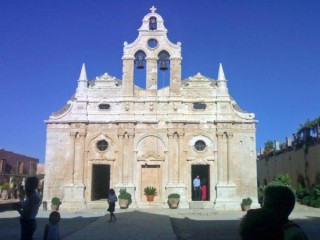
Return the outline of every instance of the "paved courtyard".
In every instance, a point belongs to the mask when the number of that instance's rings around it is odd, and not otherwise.
[[[118,219],[116,223],[107,223],[109,217],[103,209],[87,209],[86,211],[74,212],[60,211],[62,218],[60,225],[60,231],[62,239],[70,240],[93,239],[111,239],[120,240],[129,239],[172,240],[195,239],[234,240],[239,239],[238,234],[238,228],[240,220],[244,213],[240,211],[228,211],[224,212],[202,209],[176,209],[178,210],[164,209],[159,210],[151,209],[117,209],[116,214]],[[309,207],[297,205],[290,218],[300,224],[307,234],[310,240],[320,240],[320,209],[309,208]],[[19,234],[20,230],[18,213],[14,211],[5,209],[0,209],[0,223],[1,229],[0,240],[19,239]],[[44,226],[48,221],[48,216],[50,212],[45,212],[41,210],[38,216],[38,227],[34,239],[38,240],[42,239]]]

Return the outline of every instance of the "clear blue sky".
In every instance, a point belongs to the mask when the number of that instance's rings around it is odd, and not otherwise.
[[[216,79],[218,72],[218,64],[222,62],[228,83],[229,92],[242,109],[256,114],[257,123],[257,149],[263,146],[267,140],[278,140],[283,143],[285,138],[295,132],[301,123],[319,116],[320,74],[320,1],[277,0],[207,1],[166,0],[144,1],[89,1],[81,0],[29,1],[1,0],[0,5],[0,104],[1,108],[0,123],[0,148],[38,158],[44,163],[45,156],[46,126],[44,122],[54,112],[62,108],[74,93],[77,85],[82,63],[86,64],[88,78],[92,79],[106,72],[120,79],[122,78],[122,53],[124,41],[132,42],[136,38],[143,19],[153,4],[164,19],[170,40],[175,43],[182,42],[182,75],[183,79],[198,73]]]

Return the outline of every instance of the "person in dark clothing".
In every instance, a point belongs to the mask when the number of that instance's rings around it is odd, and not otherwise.
[[[40,197],[36,191],[38,187],[39,181],[37,177],[29,177],[26,181],[25,190],[26,194],[26,198],[24,202],[22,203],[16,203],[13,205],[13,209],[19,212],[20,216],[21,234],[21,240],[32,240],[33,235],[36,230],[37,226],[36,217],[38,213],[38,210],[41,204],[41,200]]]
[[[265,189],[265,195],[262,208],[249,210],[242,220],[240,224],[239,232],[242,240],[304,240],[308,239],[304,232],[297,224],[293,224],[288,218],[294,207],[295,203],[295,196],[291,189],[285,186],[270,186]]]
[[[115,202],[117,201],[117,197],[115,193],[114,189],[110,189],[109,192],[108,200],[109,204],[109,206],[107,210],[108,211],[110,212],[110,218],[109,222],[112,222],[112,218],[114,222],[116,222],[116,218],[114,213],[115,209]]]

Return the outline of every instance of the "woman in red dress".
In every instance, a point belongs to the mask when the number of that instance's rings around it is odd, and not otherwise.
[[[201,182],[201,197],[202,201],[206,201],[207,199],[207,183],[206,179],[203,179]]]

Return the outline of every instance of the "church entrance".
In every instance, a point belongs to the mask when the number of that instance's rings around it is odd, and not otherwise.
[[[92,187],[91,200],[93,201],[103,199],[107,199],[108,195],[108,192],[110,188],[110,165],[93,164],[92,169]]]
[[[145,195],[144,192],[144,188],[148,186],[153,187],[155,187],[157,193],[155,197],[155,200],[161,198],[161,180],[160,182],[161,176],[161,171],[160,165],[142,165],[141,168],[141,198],[144,202],[145,201],[147,200]]]
[[[210,184],[210,170],[209,165],[192,165],[191,168],[191,172],[192,180],[191,185],[192,183],[192,199],[194,202],[195,198],[195,194],[193,186],[193,180],[198,176],[200,177],[202,193],[201,191],[201,200],[203,196],[204,201],[209,201],[210,199],[210,187],[209,182]]]

